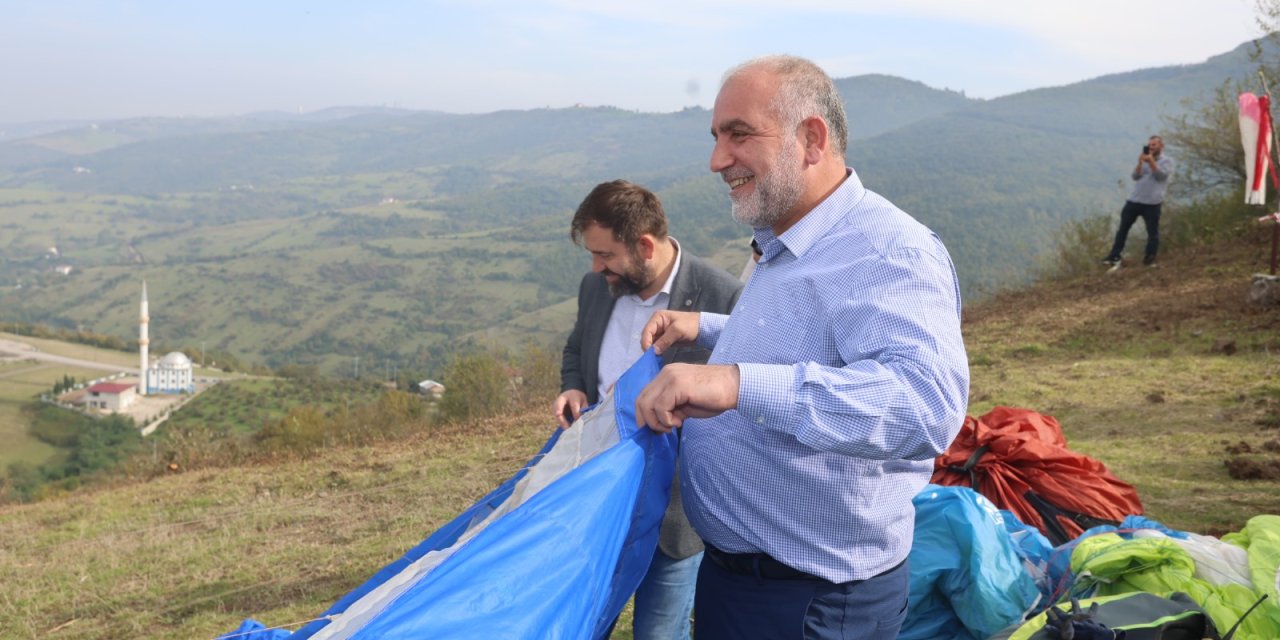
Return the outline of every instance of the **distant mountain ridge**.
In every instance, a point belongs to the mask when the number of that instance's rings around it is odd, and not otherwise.
[[[882,74],[868,74],[834,80],[845,101],[846,113],[850,123],[850,139],[856,141],[870,138],[933,117],[960,110],[983,102],[968,98],[961,92],[936,89],[919,82]]]

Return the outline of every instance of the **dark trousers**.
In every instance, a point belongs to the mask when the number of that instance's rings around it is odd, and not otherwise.
[[[1161,213],[1161,204],[1143,204],[1127,201],[1121,211],[1121,221],[1114,240],[1113,246],[1107,257],[1110,260],[1119,260],[1123,251],[1129,231],[1139,217],[1143,218],[1148,238],[1144,253],[1144,264],[1152,264],[1155,260],[1159,243],[1159,221]]]
[[[713,561],[709,554],[700,565],[694,608],[694,636],[699,640],[894,640],[906,616],[910,573],[906,562],[878,576],[866,580],[837,584],[811,577],[780,579],[734,572]]]

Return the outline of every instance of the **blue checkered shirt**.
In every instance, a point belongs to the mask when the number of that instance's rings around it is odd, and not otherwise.
[[[853,170],[838,189],[779,237],[766,228],[754,231],[764,255],[730,316],[701,313],[699,342],[713,349],[710,364],[737,363],[741,379],[737,408],[714,418],[685,421],[680,468],[685,509],[696,531],[718,549],[736,553],[764,552],[792,567],[837,582],[869,578],[903,561],[911,548],[914,518],[912,498],[929,480],[934,458],[946,449],[959,430],[967,410],[968,366],[961,334],[959,286],[949,255],[936,235],[882,197],[865,189]]]

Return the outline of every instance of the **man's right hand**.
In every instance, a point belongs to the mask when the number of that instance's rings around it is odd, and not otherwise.
[[[571,423],[579,418],[583,409],[588,405],[588,399],[584,391],[574,389],[569,389],[560,394],[553,403],[553,411],[560,429],[567,429]]]
[[[700,316],[698,312],[688,312],[661,310],[652,316],[641,332],[641,345],[642,351],[654,346],[656,355],[662,355],[668,347],[678,343],[687,343],[694,342],[698,336]]]

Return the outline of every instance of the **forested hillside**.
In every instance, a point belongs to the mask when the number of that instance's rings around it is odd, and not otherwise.
[[[430,372],[446,348],[480,333],[513,344],[526,334],[548,340],[566,330],[567,314],[544,311],[571,297],[588,260],[566,237],[570,212],[594,183],[623,176],[658,190],[672,218],[674,233],[692,250],[734,266],[744,259],[746,230],[730,220],[723,184],[707,171],[710,113],[698,107],[659,115],[609,107],[583,107],[466,115],[381,109],[336,109],[309,115],[266,113],[223,119],[138,119],[57,127],[5,127],[0,142],[0,321],[20,319],[128,336],[135,331],[138,288],[145,277],[153,295],[153,340],[178,347],[200,340],[264,365],[319,364],[333,368],[356,356]],[[1139,71],[983,101],[889,76],[871,75],[838,80],[851,117],[850,162],[868,184],[934,228],[949,246],[970,299],[1021,281],[1064,222],[1117,209],[1125,193],[1125,178],[1143,141],[1181,102],[1250,70],[1246,46],[1201,64]]]

